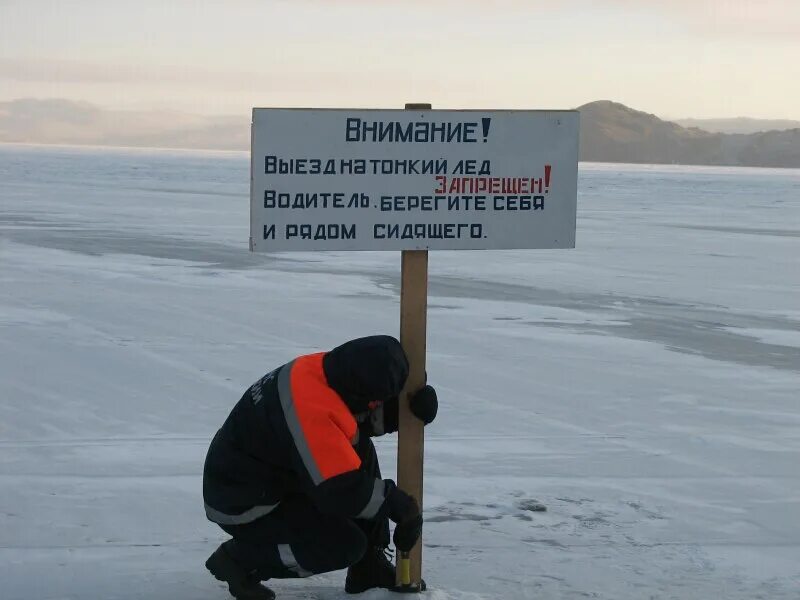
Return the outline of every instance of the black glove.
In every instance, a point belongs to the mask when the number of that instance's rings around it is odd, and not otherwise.
[[[413,520],[420,515],[419,507],[416,500],[411,496],[397,487],[394,481],[390,479],[385,479],[385,499],[384,504],[386,511],[386,515],[394,522],[399,524],[404,522]]]
[[[386,496],[385,505],[389,519],[397,523],[393,536],[395,547],[402,552],[407,552],[412,549],[421,535],[423,521],[417,501],[411,496],[398,488],[392,480],[385,480],[386,490]]]
[[[431,385],[426,385],[411,397],[409,404],[410,409],[413,414],[427,425],[435,419],[438,411],[438,401],[435,389]]]
[[[421,514],[417,514],[415,518],[409,521],[402,522],[396,525],[393,536],[393,540],[396,548],[401,552],[409,552],[415,545],[421,536],[423,521]]]

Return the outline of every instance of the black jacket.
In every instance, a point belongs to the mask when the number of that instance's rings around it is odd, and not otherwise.
[[[207,516],[212,521],[227,525],[247,523],[269,513],[289,494],[300,493],[310,496],[321,511],[369,519],[380,510],[387,490],[382,481],[376,480],[356,463],[335,470],[333,476],[322,475],[309,451],[328,442],[337,447],[354,443],[355,438],[344,441],[344,431],[351,427],[356,435],[380,435],[397,430],[397,397],[407,378],[408,362],[398,340],[388,336],[372,336],[351,341],[325,354],[301,357],[267,374],[249,388],[235,406],[210,445],[204,467],[203,490]],[[341,422],[353,419],[338,428],[311,428],[298,423],[304,416],[302,402],[315,408],[319,402]],[[318,381],[311,381],[307,387],[297,372],[307,373],[301,377],[313,378],[318,364]],[[308,436],[338,436],[342,439],[318,440]],[[327,460],[317,450],[317,459]]]

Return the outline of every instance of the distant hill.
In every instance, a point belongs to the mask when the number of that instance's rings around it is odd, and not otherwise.
[[[0,102],[0,141],[52,144],[77,144],[146,147],[195,148],[229,150],[248,149],[250,144],[249,115],[209,117],[170,111],[116,111],[104,109],[89,103],[60,99],[21,99],[8,102]]]
[[[580,159],[584,161],[670,164],[721,165],[800,168],[800,129],[749,134],[726,134],[709,132],[696,128],[685,128],[673,122],[665,121],[654,115],[634,110],[624,105],[609,101],[597,101],[578,107],[581,114],[581,136]]]
[[[250,143],[250,115],[208,117],[169,111],[117,111],[104,109],[89,103],[58,99],[22,99],[0,103],[0,142],[13,142],[239,150],[248,150]],[[680,125],[611,101],[598,101],[581,106],[581,138],[580,159],[584,161],[713,165],[729,165],[800,168],[800,129],[746,134],[724,134]]]
[[[684,127],[690,128],[695,127],[711,132],[747,134],[770,131],[782,131],[800,128],[800,121],[796,120],[776,119],[756,119],[744,117],[737,118],[717,119],[676,119],[675,122]]]

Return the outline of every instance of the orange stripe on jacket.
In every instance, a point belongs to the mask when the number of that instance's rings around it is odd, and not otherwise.
[[[290,375],[290,383],[295,410],[311,454],[324,480],[358,469],[362,464],[352,445],[358,430],[357,422],[340,396],[328,386],[323,367],[324,352],[300,357],[295,360]]]

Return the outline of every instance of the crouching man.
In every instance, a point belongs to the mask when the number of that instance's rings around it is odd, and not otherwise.
[[[265,375],[246,391],[212,441],[205,461],[203,491],[207,517],[232,536],[208,558],[205,565],[216,578],[227,583],[230,593],[240,600],[272,600],[276,595],[260,582],[275,578],[297,578],[347,568],[345,591],[355,594],[373,588],[387,588],[395,585],[395,568],[385,554],[389,544],[389,519],[396,524],[393,539],[398,551],[409,551],[421,536],[422,518],[416,501],[382,476],[371,438],[398,430],[398,396],[408,377],[408,360],[398,341],[390,336],[374,336],[352,340],[326,353],[303,355]],[[434,389],[427,385],[410,399],[411,412],[427,424],[435,418],[439,404]]]

